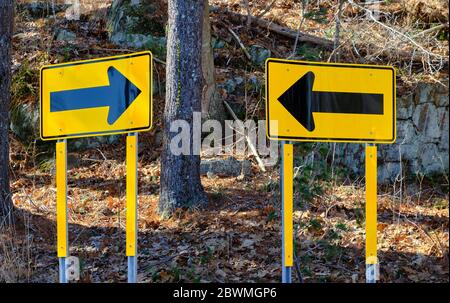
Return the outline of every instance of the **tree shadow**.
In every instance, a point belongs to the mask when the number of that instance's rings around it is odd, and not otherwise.
[[[169,226],[163,226],[156,221],[139,230],[138,243],[138,276],[140,281],[173,282],[203,281],[224,282],[278,282],[281,274],[281,243],[279,221],[261,225],[251,212],[258,209],[252,206],[237,210],[234,206],[223,203],[214,205],[202,210],[203,215],[195,212],[189,215],[189,211],[180,211],[177,215],[181,218],[188,216],[188,220],[179,220]],[[125,234],[123,221],[112,226],[88,226],[72,222],[68,224],[69,234],[70,254],[79,257],[82,263],[81,282],[126,282],[127,264],[125,254]],[[365,264],[364,248],[353,245],[345,247],[303,237],[300,241],[317,247],[312,253],[300,244],[297,249],[301,269],[305,282],[351,282],[357,274],[356,281],[364,282]],[[56,254],[56,224],[51,215],[33,214],[21,208],[18,212],[18,228],[20,237],[33,239],[30,250],[33,273],[29,282],[57,282],[58,261]],[[378,255],[381,265],[381,282],[417,282],[448,281],[448,254],[440,258],[433,256],[391,250],[379,251]],[[226,271],[226,276],[215,274],[218,267]],[[225,216],[220,216],[220,212],[227,212]],[[299,282],[295,275],[294,281]]]

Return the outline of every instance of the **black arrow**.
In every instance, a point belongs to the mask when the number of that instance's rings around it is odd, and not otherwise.
[[[315,125],[312,112],[333,113],[356,114],[368,114],[383,115],[383,94],[370,94],[360,93],[338,92],[328,92],[312,91],[315,76],[313,72],[307,72],[278,98],[282,105],[310,132],[315,129]],[[350,78],[345,81],[351,81]]]
[[[50,111],[54,112],[92,108],[109,106],[107,121],[110,125],[114,124],[117,120],[127,109],[141,93],[140,89],[124,76],[114,67],[110,66],[107,71],[110,85],[52,92],[50,94]]]

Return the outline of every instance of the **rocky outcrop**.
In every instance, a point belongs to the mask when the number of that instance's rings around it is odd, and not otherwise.
[[[397,97],[397,139],[394,145],[378,145],[378,178],[380,183],[391,182],[401,175],[409,177],[415,174],[432,175],[449,173],[449,109],[448,80],[443,84],[446,85],[421,83],[408,95]],[[336,149],[338,161],[350,168],[353,173],[364,174],[364,146],[360,144],[337,144]]]
[[[139,49],[151,50],[154,54],[163,59],[165,58],[166,48],[165,27],[166,17],[160,15],[161,8],[157,6],[162,4],[158,1],[142,0],[138,1],[128,0],[114,0],[110,9],[107,23],[110,40],[115,43],[124,47]],[[167,11],[165,9],[161,11]]]
[[[213,176],[214,175],[225,177],[230,176],[238,176],[240,175],[247,176],[251,174],[251,164],[249,160],[244,160],[240,161],[233,157],[229,157],[225,159],[207,159],[201,161],[200,169],[200,173],[203,175]]]

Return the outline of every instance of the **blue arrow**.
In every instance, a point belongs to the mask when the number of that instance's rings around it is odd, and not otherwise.
[[[50,111],[55,112],[109,106],[107,122],[111,125],[121,116],[141,92],[134,84],[121,74],[118,70],[111,66],[108,69],[108,73],[109,85],[96,87],[59,91],[50,93]]]

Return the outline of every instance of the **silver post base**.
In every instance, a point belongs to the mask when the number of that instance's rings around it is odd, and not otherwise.
[[[62,283],[68,283],[66,273],[66,258],[64,257],[60,257],[59,260],[59,282]]]
[[[376,283],[376,264],[366,264],[366,283]]]
[[[137,283],[137,257],[135,256],[129,256],[128,259],[128,283]]]
[[[284,266],[282,268],[282,283],[292,283],[292,267],[288,267]]]

